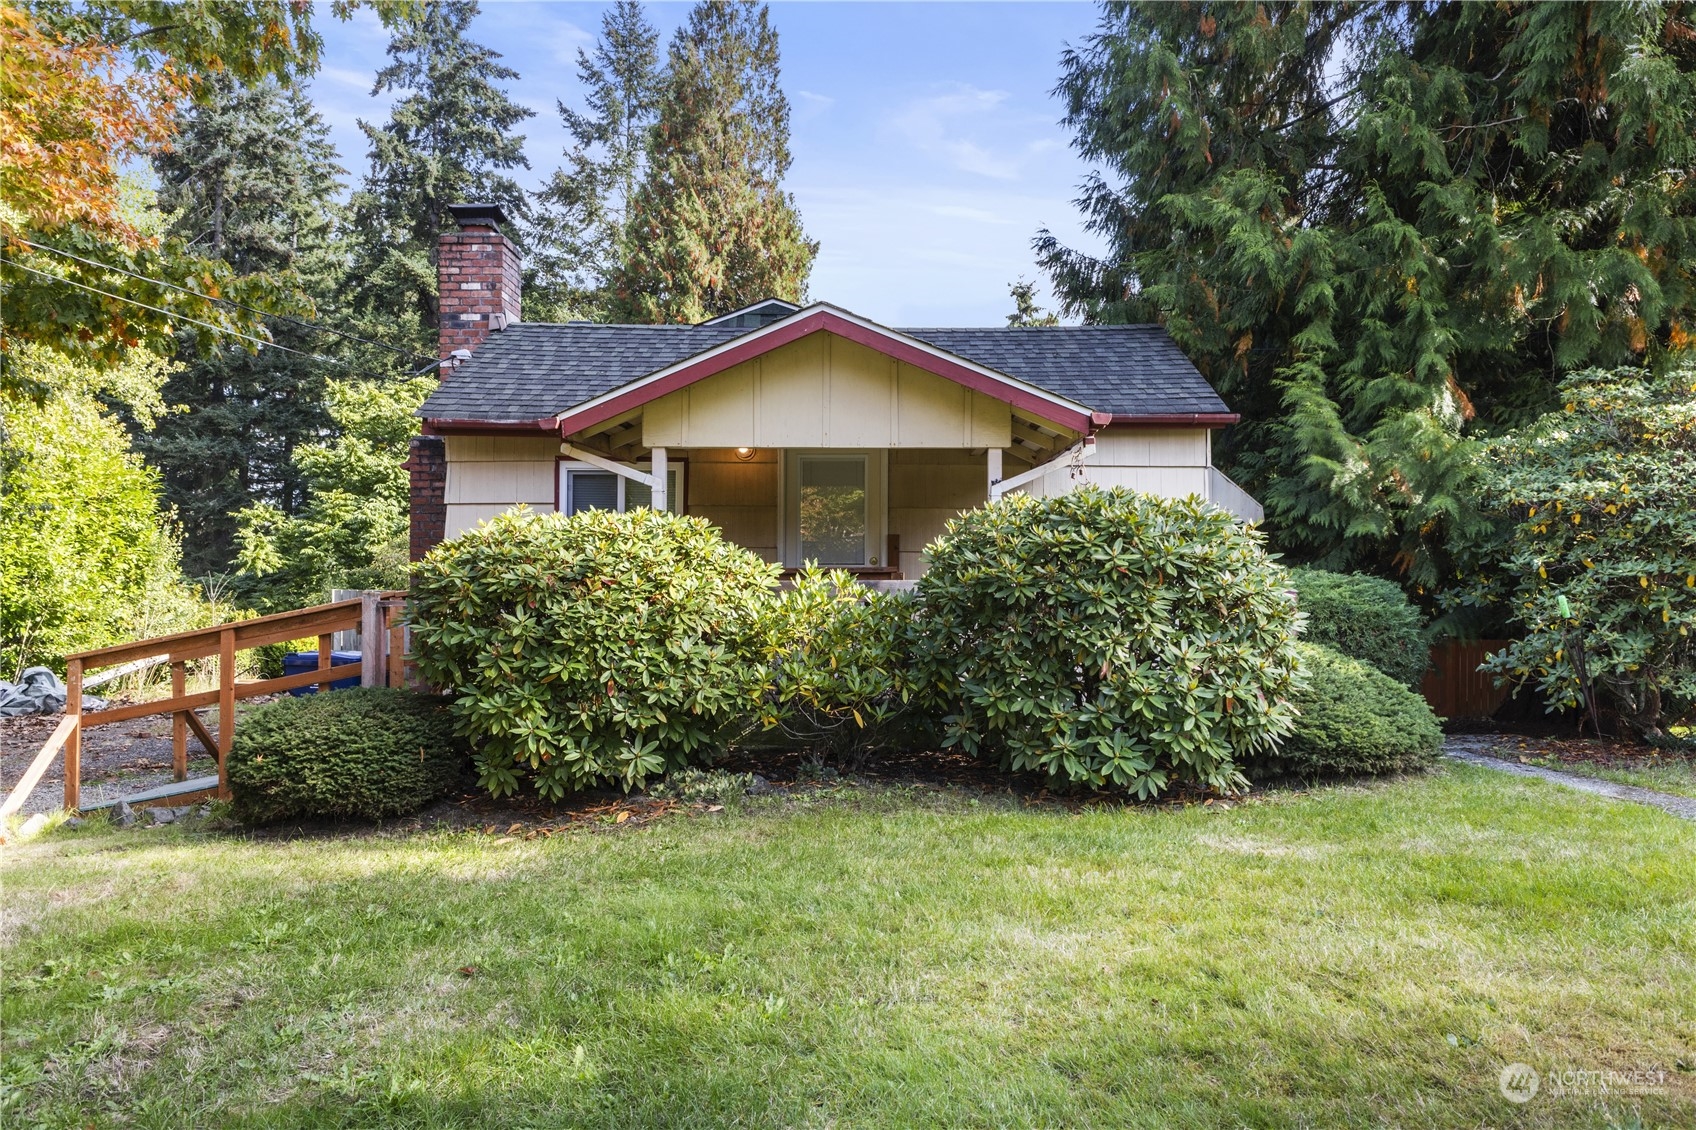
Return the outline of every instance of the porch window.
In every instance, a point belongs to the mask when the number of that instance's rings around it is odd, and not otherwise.
[[[824,566],[880,566],[885,518],[884,509],[886,469],[885,453],[878,451],[792,451],[787,453],[785,483],[786,513],[786,562],[794,567],[810,560]]]
[[[568,514],[597,509],[622,512],[650,506],[652,494],[651,487],[582,463],[562,462],[560,466],[560,509]],[[667,468],[667,493],[668,511],[682,513],[682,465],[674,464]],[[638,469],[647,472],[652,469],[647,465],[637,464]]]

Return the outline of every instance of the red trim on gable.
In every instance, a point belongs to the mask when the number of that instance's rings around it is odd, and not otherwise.
[[[823,309],[788,323],[782,323],[752,340],[738,342],[716,354],[684,365],[659,379],[619,394],[591,408],[562,416],[558,424],[562,437],[595,425],[741,363],[818,332],[827,332],[857,343],[991,397],[1081,432],[1090,430],[1091,414],[1062,407],[1029,391],[949,359],[932,354],[908,342],[848,320]]]

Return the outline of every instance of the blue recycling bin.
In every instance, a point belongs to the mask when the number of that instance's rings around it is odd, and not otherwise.
[[[286,653],[283,659],[283,675],[288,676],[318,670],[318,656],[316,652]],[[354,651],[332,651],[331,656],[331,667],[361,662],[361,653]],[[333,681],[330,685],[331,689],[345,689],[358,686],[361,680],[358,676]],[[290,689],[287,693],[294,696],[302,696],[319,690],[317,683]]]

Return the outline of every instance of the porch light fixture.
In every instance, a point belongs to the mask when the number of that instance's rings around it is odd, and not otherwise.
[[[736,457],[742,461],[748,461],[752,459],[756,453],[756,449],[749,447],[737,447],[735,450]]]

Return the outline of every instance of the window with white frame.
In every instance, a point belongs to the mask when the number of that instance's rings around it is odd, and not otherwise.
[[[561,461],[559,465],[559,490],[560,510],[570,515],[594,508],[622,512],[651,506],[652,490],[646,485],[581,462]],[[683,511],[684,466],[673,461],[667,467],[667,509],[675,514]],[[651,465],[635,464],[636,469],[651,474]]]
[[[785,563],[793,567],[812,561],[824,566],[879,566],[885,553],[887,452],[866,450],[792,450],[785,453]]]

